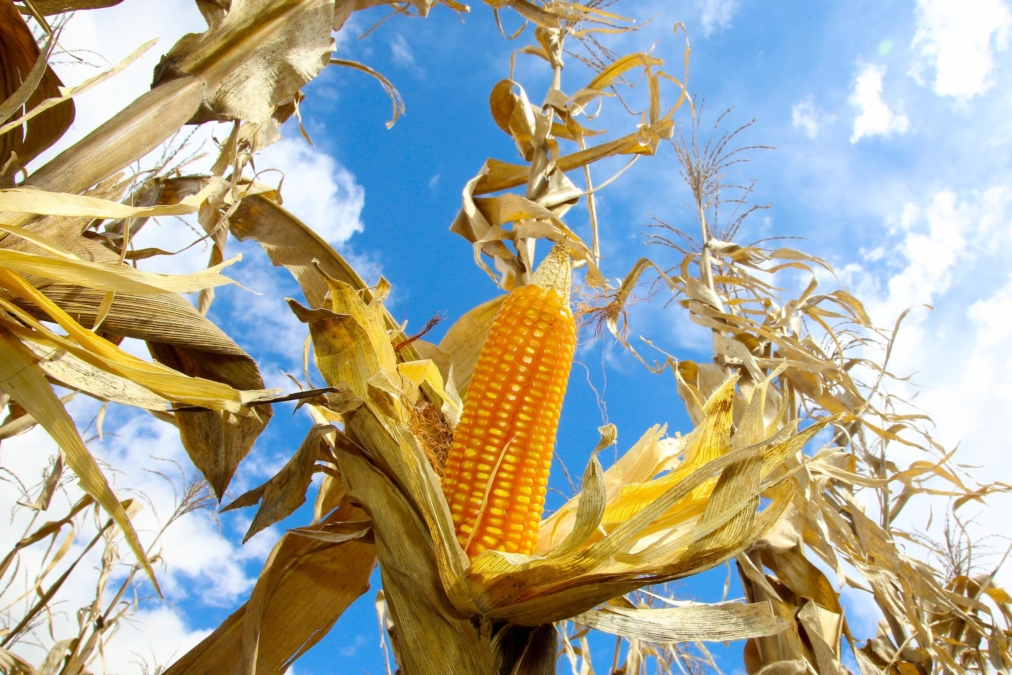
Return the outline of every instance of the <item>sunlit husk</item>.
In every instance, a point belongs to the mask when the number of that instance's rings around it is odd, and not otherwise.
[[[470,566],[460,548],[436,477],[415,437],[406,432],[407,399],[394,369],[381,367],[395,355],[388,339],[371,340],[368,325],[378,325],[381,311],[335,285],[335,297],[343,298],[339,315],[321,310],[303,315],[317,344],[317,365],[329,383],[347,388],[337,408],[347,424],[336,445],[336,457],[349,494],[377,521],[376,535],[382,569],[404,566],[408,550],[413,567],[425,559],[449,605],[462,617],[478,613],[493,619],[534,626],[576,615],[620,594],[647,584],[688,575],[732,557],[765,531],[789,504],[791,493],[784,474],[771,480],[772,471],[794,456],[826,423],[815,425],[802,432],[770,436],[761,424],[752,437],[730,434],[730,410],[736,389],[732,379],[713,395],[705,408],[708,422],[694,433],[685,450],[685,460],[673,473],[679,480],[656,479],[638,499],[619,493],[621,511],[612,508],[607,536],[593,536],[601,522],[581,522],[580,509],[590,509],[605,496],[606,474],[589,470],[579,507],[569,507],[543,526],[549,534],[549,546],[533,556],[486,551]],[[387,539],[392,513],[402,522],[414,522],[412,534]],[[396,616],[398,603],[415,606],[419,600],[402,598],[396,587],[384,587]],[[747,407],[749,417],[760,415],[766,403],[761,387]],[[562,514],[575,508],[576,517],[558,526]],[[757,514],[760,493],[768,496],[771,502]],[[357,362],[362,370],[352,379],[345,370]],[[673,467],[663,464],[653,467],[655,474]],[[623,485],[622,477],[607,476]],[[598,509],[599,518],[610,512]]]

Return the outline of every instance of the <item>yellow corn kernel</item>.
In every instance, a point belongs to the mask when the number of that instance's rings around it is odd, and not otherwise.
[[[443,489],[453,515],[458,540],[471,559],[487,549],[533,554],[537,538],[561,407],[576,346],[575,322],[566,298],[555,289],[533,284],[517,288],[503,303],[494,320],[480,354],[445,467]],[[473,476],[465,462],[482,459]],[[494,374],[502,386],[493,386],[488,376]],[[492,521],[493,507],[501,514]]]

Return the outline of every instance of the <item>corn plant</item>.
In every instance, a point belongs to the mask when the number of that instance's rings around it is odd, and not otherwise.
[[[539,58],[552,80],[539,106],[511,75],[494,86],[490,99],[493,120],[515,143],[521,163],[491,158],[463,189],[461,209],[450,228],[470,244],[474,260],[505,293],[460,316],[437,345],[406,333],[383,306],[392,286],[384,278],[370,287],[342,256],[281,205],[279,192],[255,180],[250,161],[297,111],[304,87],[330,64],[374,74],[393,96],[395,121],[402,104],[389,82],[367,65],[334,58],[331,34],[355,12],[376,5],[425,16],[438,5],[465,13],[456,1],[263,0],[197,1],[208,30],[185,38],[164,53],[150,90],[43,166],[21,171],[64,133],[73,118],[73,98],[119,69],[65,88],[46,63],[58,43],[50,17],[70,10],[97,11],[117,0],[0,0],[4,85],[0,132],[0,380],[9,413],[0,436],[38,424],[52,436],[87,496],[81,508],[100,508],[156,590],[157,577],[131,523],[131,504],[115,494],[53,387],[149,410],[178,429],[181,444],[219,501],[283,395],[265,387],[256,362],[205,316],[216,287],[228,283],[227,236],[258,242],[271,262],[290,271],[304,294],[287,308],[307,327],[315,366],[328,386],[296,394],[315,423],[281,472],[226,507],[257,507],[247,538],[290,515],[305,501],[314,473],[323,473],[311,523],[287,531],[270,553],[247,602],[165,673],[279,673],[327,634],[351,603],[364,594],[377,563],[382,579],[379,609],[397,666],[404,673],[550,673],[567,660],[575,672],[592,672],[585,636],[590,629],[618,636],[613,672],[714,666],[702,642],[744,640],[747,672],[841,672],[845,638],[863,673],[1008,670],[1012,599],[988,577],[945,574],[901,550],[893,520],[911,497],[938,493],[959,505],[1008,486],[970,484],[913,415],[897,410],[885,390],[891,333],[875,330],[858,299],[841,289],[819,294],[815,268],[829,265],[800,251],[734,242],[748,207],[727,194],[726,171],[740,156],[734,131],[703,143],[686,76],[649,53],[615,54],[605,42],[631,24],[600,2],[485,0],[496,12],[512,10],[533,26],[523,53]],[[616,427],[607,424],[585,470],[580,493],[545,518],[543,489],[577,334],[573,312],[610,333],[655,373],[671,373],[694,426],[673,437],[652,427],[605,471],[596,454],[615,443]],[[650,157],[672,142],[698,212],[699,238],[658,222],[650,241],[682,256],[674,264],[645,257],[615,286],[602,269],[591,168],[604,159]],[[713,362],[644,357],[628,338],[627,310],[646,274],[688,317],[713,333]],[[214,246],[206,271],[161,276],[131,263],[131,239],[145,218],[193,214]],[[155,171],[139,179],[124,172],[190,123],[233,122],[209,172]],[[735,560],[749,601],[675,606],[662,585]],[[853,584],[852,568],[860,572],[885,615],[881,631],[859,648],[848,628],[838,589],[811,560],[813,554]],[[632,76],[640,76],[643,108],[624,134],[599,143],[590,112]],[[39,667],[0,650],[0,672],[83,674],[95,650],[60,642]],[[769,276],[789,268],[812,275],[803,295],[785,299]],[[912,444],[938,456],[899,468],[886,454],[890,443]],[[589,82],[563,80],[570,53],[592,68]],[[124,337],[145,341],[153,359],[139,359],[118,347]],[[571,228],[564,217],[582,199],[588,205],[588,226]],[[62,530],[66,518],[25,537],[25,547]],[[865,489],[878,499],[878,515],[870,516],[857,495]],[[44,603],[4,634],[13,637],[43,609]],[[823,430],[831,440],[816,452],[810,446]],[[943,492],[925,483],[936,476],[951,483]],[[553,251],[536,267],[538,241]],[[589,301],[571,307],[571,286]],[[721,203],[742,207],[722,220]],[[197,308],[181,296],[197,292]]]

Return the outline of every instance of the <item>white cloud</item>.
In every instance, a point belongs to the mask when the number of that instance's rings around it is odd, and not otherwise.
[[[972,472],[979,481],[1007,480],[1012,468],[1004,442],[1004,421],[1012,404],[1012,363],[1007,356],[1012,350],[1012,254],[1012,190],[1002,185],[981,192],[944,190],[934,193],[923,205],[908,203],[890,226],[889,254],[846,269],[845,279],[863,300],[875,324],[890,328],[900,312],[915,305],[931,304],[933,311],[922,309],[910,313],[895,345],[889,371],[901,375],[914,374],[914,382],[920,386],[915,405],[935,417],[934,438],[948,450],[958,445],[957,464],[985,467]],[[1002,514],[1012,505],[1006,496],[990,496],[985,507],[967,505],[960,514],[965,518],[979,513],[973,533],[998,533],[1008,531]],[[930,518],[926,502],[913,500],[901,516],[901,526],[926,529]],[[894,444],[889,448],[897,459],[925,459],[924,455]],[[887,270],[882,283],[875,282],[875,270],[890,260],[900,260],[899,266]],[[891,391],[906,398],[915,392],[914,387],[895,382]],[[1005,586],[1012,582],[1012,569],[1003,569],[998,581]],[[944,521],[936,511],[932,530],[936,536]]]
[[[919,82],[923,82],[923,72],[928,69],[934,69],[933,91],[940,96],[971,98],[987,91],[994,83],[992,76],[995,65],[994,52],[1007,50],[1009,33],[1012,28],[1012,14],[1004,0],[968,0],[957,3],[946,0],[917,0],[917,29],[911,46],[918,55],[911,68],[911,73]]]
[[[701,21],[704,35],[708,37],[712,34],[729,28],[734,14],[738,8],[738,0],[696,0],[696,4],[701,12]]]
[[[398,33],[390,42],[391,56],[394,62],[404,67],[409,68],[415,67],[415,61],[413,53],[410,46],[402,35]]]
[[[969,204],[959,202],[954,191],[947,190],[934,194],[930,204],[923,210],[912,203],[906,205],[895,229],[902,231],[904,239],[896,251],[906,259],[907,265],[889,279],[885,303],[878,306],[883,315],[895,316],[908,307],[918,304],[930,304],[936,296],[948,291],[951,281],[951,271],[958,258],[966,248],[968,230],[973,227],[973,217]]]
[[[177,506],[182,479],[178,467],[191,466],[174,428],[145,414],[116,408],[107,415],[104,439],[93,439],[88,445],[121,497],[139,497],[144,509],[132,519],[144,546],[149,546]],[[166,599],[174,605],[184,602],[234,606],[256,580],[245,571],[247,562],[264,560],[278,533],[269,530],[261,541],[259,536],[243,547],[224,539],[208,511],[196,510],[181,517],[170,526],[154,549],[164,555],[155,570]],[[105,649],[107,672],[120,673],[141,672],[141,662],[165,664],[200,640],[208,631],[187,626],[184,616],[165,605],[147,605],[121,628]],[[84,558],[55,598],[56,611],[52,615],[53,635],[57,641],[77,634],[77,609],[91,603],[98,578],[102,548],[101,543]],[[26,434],[3,441],[3,468],[30,482],[58,451],[54,441],[39,427]],[[28,590],[28,573],[42,568],[42,544],[21,552],[21,575],[0,594],[0,606],[5,606]],[[95,535],[95,518],[78,518],[79,527],[68,555],[49,575],[50,582],[66,569],[68,563],[84,551],[85,543]],[[8,550],[29,524],[30,514],[22,508],[0,530],[0,550]],[[52,507],[43,517],[56,518],[83,495],[73,479],[54,499]],[[100,404],[80,397],[69,405],[76,420],[93,420]],[[22,643],[14,650],[37,664],[45,653],[42,647]],[[0,502],[7,511],[18,496],[9,484],[0,483]],[[114,572],[108,589],[115,590],[123,580],[122,572]],[[126,564],[132,562],[132,553],[121,543],[118,551]],[[40,644],[51,644],[52,639],[44,629],[35,632]]]
[[[832,121],[833,118],[814,105],[814,97],[810,96],[792,106],[792,124],[794,128],[800,130],[811,139],[815,139],[818,135],[821,127],[824,123]]]
[[[355,656],[359,648],[360,648],[366,644],[366,637],[360,634],[355,636],[353,642],[349,645],[344,646],[339,648],[339,653],[345,657],[351,657]]]
[[[211,630],[190,630],[178,613],[166,606],[139,612],[120,624],[117,632],[104,651],[105,673],[156,672],[158,666],[164,667],[187,652],[209,634]]]
[[[285,206],[332,245],[338,245],[346,241],[354,234],[364,229],[360,217],[366,193],[348,170],[338,164],[334,158],[310,145],[300,138],[286,138],[267,148],[256,156],[257,169],[278,168],[286,175],[281,189]],[[262,175],[262,180],[270,182],[270,173]]]
[[[412,47],[402,34],[397,33],[393,38],[389,40],[390,56],[392,62],[400,68],[408,71],[413,74],[416,78],[424,79],[426,74],[425,70],[416,60]]]
[[[863,67],[854,82],[852,92],[848,100],[859,112],[854,121],[854,127],[850,142],[855,143],[862,138],[878,135],[890,136],[894,133],[905,134],[909,127],[909,119],[903,114],[894,112],[882,99],[883,80],[886,70],[885,66],[870,64]]]

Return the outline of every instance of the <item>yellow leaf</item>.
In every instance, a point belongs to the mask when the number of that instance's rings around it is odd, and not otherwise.
[[[37,357],[8,331],[0,326],[0,386],[35,418],[59,445],[69,466],[78,477],[82,489],[93,497],[110,515],[120,528],[130,548],[159,593],[159,587],[150,563],[125,510],[107,482],[98,465],[84,444],[72,420],[36,363]]]

